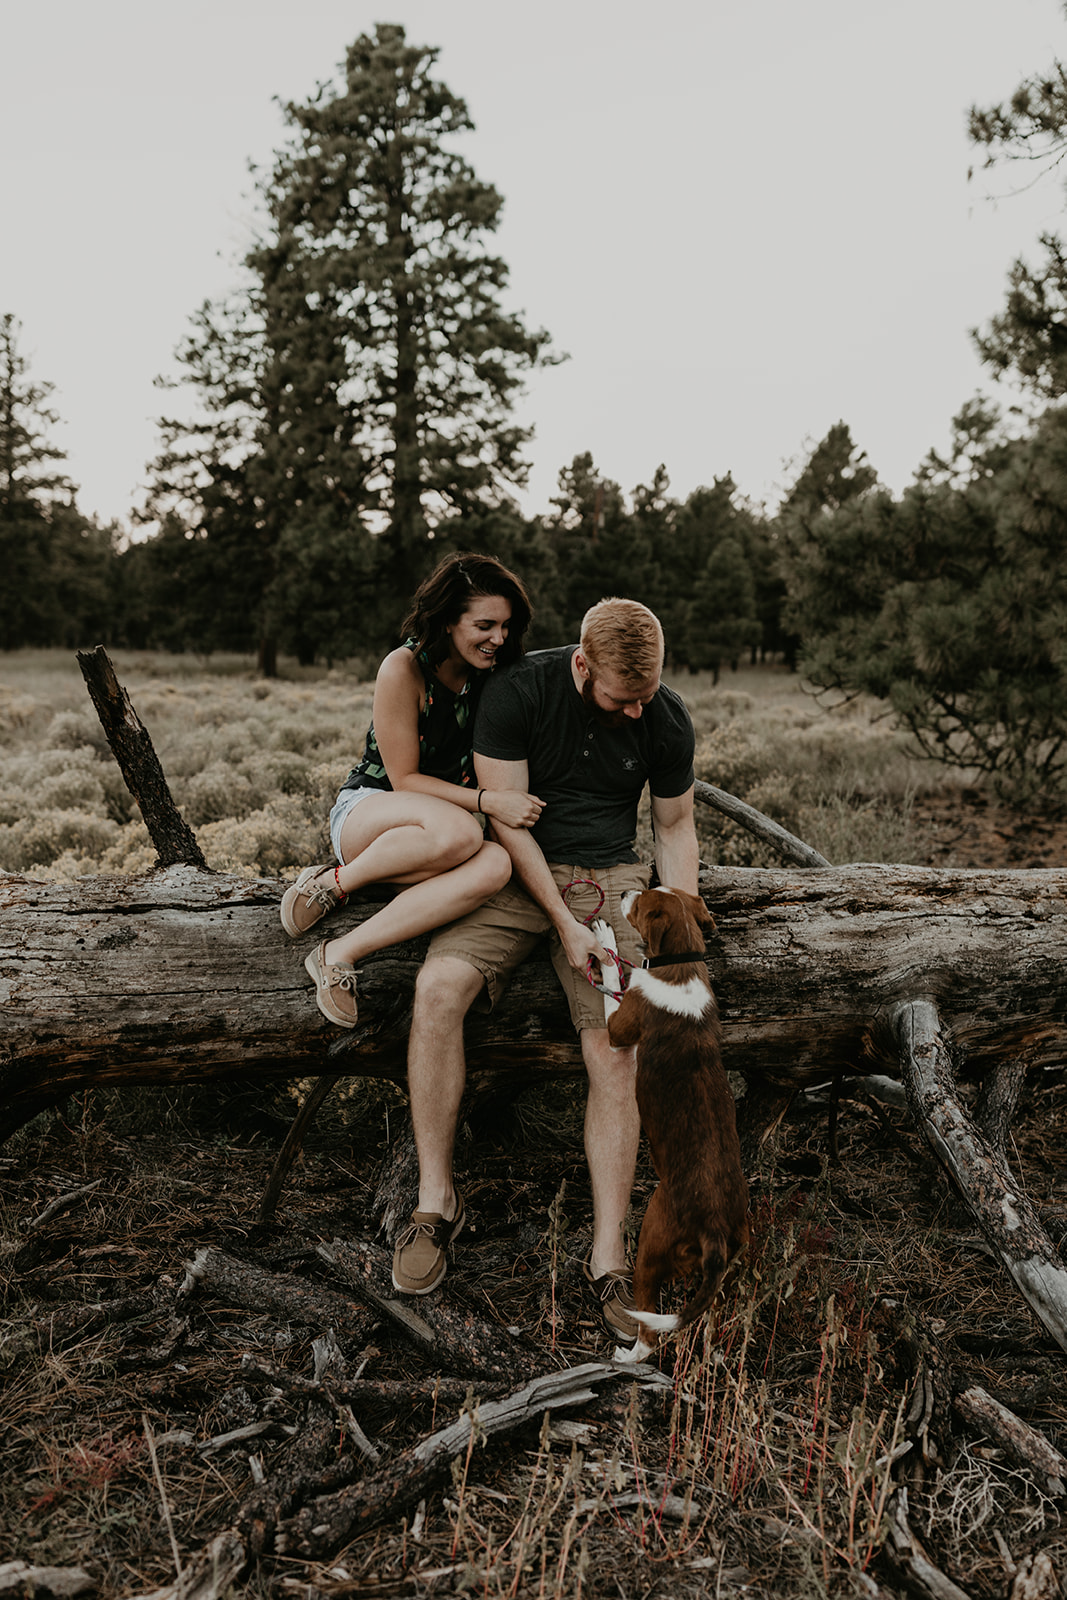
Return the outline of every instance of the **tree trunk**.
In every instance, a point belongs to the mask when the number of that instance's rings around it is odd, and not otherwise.
[[[317,1012],[302,963],[307,942],[286,940],[277,917],[282,885],[175,866],[137,878],[84,878],[73,884],[0,876],[0,1138],[56,1099],[87,1086],[202,1081],[255,1072],[284,1079],[338,1072],[403,1080],[413,983],[427,944],[425,937],[382,951],[360,967],[360,1024],[351,1034],[331,1027]],[[700,885],[717,923],[707,960],[723,1017],[725,1064],[752,1079],[785,1089],[877,1070],[900,1079],[899,1051],[890,1017],[895,1006],[922,993],[936,1003],[966,1072],[980,1077],[1004,1060],[1023,1059],[1035,1070],[1061,1061],[1067,1029],[1067,870],[968,872],[864,865],[822,870],[709,869]],[[473,1084],[529,1083],[544,1073],[580,1071],[577,1043],[548,960],[538,954],[522,967],[497,1011],[467,1020],[468,1063]],[[347,905],[331,919],[338,931],[372,914],[373,904]]]

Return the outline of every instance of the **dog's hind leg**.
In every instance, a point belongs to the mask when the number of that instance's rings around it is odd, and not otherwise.
[[[643,1360],[655,1350],[657,1333],[674,1331],[678,1323],[677,1317],[658,1313],[661,1286],[674,1274],[674,1242],[671,1236],[671,1221],[661,1185],[657,1187],[646,1210],[641,1229],[633,1279],[635,1318],[649,1333],[649,1339],[639,1335],[632,1351],[616,1348],[615,1357],[617,1361],[635,1362]]]

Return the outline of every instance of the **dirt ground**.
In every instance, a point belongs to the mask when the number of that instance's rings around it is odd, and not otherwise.
[[[0,1158],[0,1561],[63,1569],[67,1580],[38,1575],[22,1592],[83,1593],[110,1600],[195,1593],[374,1597],[464,1593],[491,1596],[880,1596],[916,1593],[1053,1600],[1067,1571],[1067,1501],[1055,1451],[1067,1455],[1067,1357],[1044,1331],[953,1197],[905,1111],[862,1098],[796,1103],[751,1178],[754,1237],[716,1320],[660,1352],[663,1390],[611,1379],[565,1411],[470,1445],[429,1479],[404,1478],[413,1448],[466,1409],[521,1388],[533,1376],[610,1358],[612,1347],[582,1280],[590,1211],[578,1092],[564,1083],[533,1094],[490,1128],[466,1132],[458,1162],[470,1223],[454,1245],[446,1290],[471,1333],[469,1357],[452,1345],[447,1363],[384,1316],[339,1323],[326,1378],[311,1392],[322,1319],[300,1309],[321,1292],[359,1302],[321,1247],[374,1237],[376,1177],[402,1113],[398,1096],[358,1082],[323,1107],[270,1228],[255,1217],[292,1103],[247,1086],[228,1094],[98,1093],[70,1100],[10,1141]],[[934,865],[1040,867],[1063,863],[1067,827],[1013,815],[970,793],[916,807]],[[1027,1085],[1015,1122],[1014,1161],[1056,1241],[1067,1232],[1067,1075],[1052,1071]],[[295,1288],[289,1305],[242,1292],[238,1278],[184,1290],[187,1264],[204,1249]],[[966,1416],[961,1398],[979,1385],[1048,1446],[1044,1463]],[[511,1350],[510,1371],[478,1376],[475,1347],[484,1324]],[[241,1537],[244,1562],[213,1579],[202,1554],[228,1529]],[[351,1510],[348,1532],[328,1549],[328,1535],[340,1498]],[[635,1207],[638,1218],[655,1180],[643,1158]],[[928,1566],[907,1559],[909,1537]]]

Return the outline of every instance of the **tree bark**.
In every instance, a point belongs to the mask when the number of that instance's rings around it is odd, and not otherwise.
[[[303,966],[304,942],[286,940],[279,927],[278,903],[284,884],[173,867],[138,878],[84,878],[73,885],[0,875],[0,1138],[61,1097],[89,1086],[202,1081],[255,1072],[280,1079],[345,1072],[402,1082],[414,981],[426,948],[426,937],[381,952],[360,967],[360,1024],[349,1033],[330,1027],[316,1010]],[[715,868],[702,872],[700,888],[718,923],[707,957],[723,1020],[725,1065],[755,1081],[787,1089],[874,1070],[900,1078],[898,1047],[889,1018],[894,1007],[920,993],[936,1001],[967,1071],[981,1077],[999,1062],[1022,1058],[1035,1070],[1061,1061],[1067,1027],[1067,870],[961,872],[898,866],[861,865],[822,870]],[[470,1081],[485,1091],[503,1080],[520,1086],[547,1073],[580,1071],[579,1049],[549,963],[540,953],[523,965],[497,1011],[468,1018],[467,1047]],[[340,931],[372,913],[366,902],[336,912],[331,923]]]
[[[1067,1270],[1045,1232],[1033,1207],[987,1140],[980,1134],[958,1101],[952,1064],[936,1007],[928,999],[902,1003],[892,1018],[900,1043],[905,1085],[915,1119],[942,1166],[949,1172],[991,1246],[1048,1332],[1067,1351]]]
[[[151,740],[121,683],[103,646],[89,652],[77,652],[77,658],[96,711],[127,786],[139,806],[162,867],[183,863],[209,870],[194,833],[176,807]]]

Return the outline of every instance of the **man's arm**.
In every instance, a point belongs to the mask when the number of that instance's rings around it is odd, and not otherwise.
[[[607,952],[590,928],[576,919],[565,904],[540,848],[527,828],[509,828],[494,817],[493,826],[494,834],[511,856],[515,872],[525,890],[547,914],[558,933],[569,964],[577,970],[584,971],[591,954],[600,962],[607,961]],[[526,791],[529,779],[527,761],[506,761],[483,756],[475,753],[475,768],[479,786],[495,790],[508,789]]]
[[[694,820],[694,791],[692,786],[678,797],[664,798],[652,796],[652,812],[655,840],[655,862],[661,885],[680,889],[696,895],[698,890],[699,853]]]

